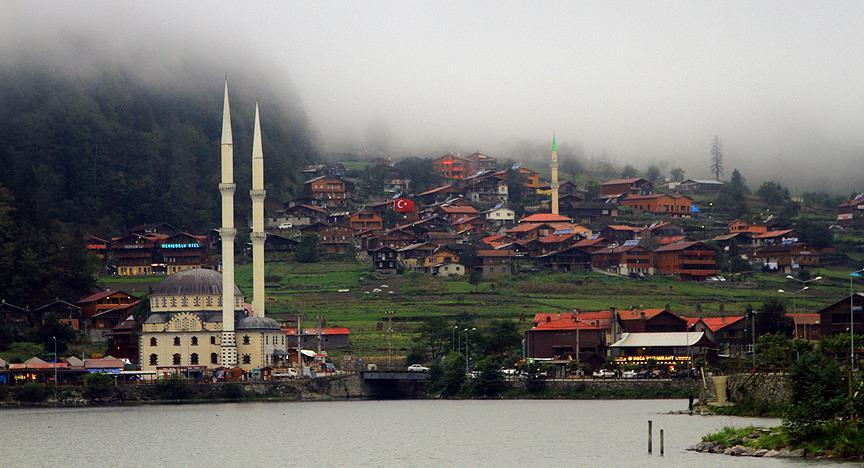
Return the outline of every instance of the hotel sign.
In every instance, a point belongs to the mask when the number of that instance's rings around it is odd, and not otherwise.
[[[164,249],[176,249],[195,248],[199,248],[201,244],[197,243],[164,243],[159,246]]]

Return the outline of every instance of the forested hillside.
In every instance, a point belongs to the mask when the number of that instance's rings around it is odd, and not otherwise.
[[[122,70],[73,76],[55,68],[35,66],[10,66],[0,69],[0,288],[0,297],[14,303],[37,305],[54,296],[69,298],[72,293],[86,289],[91,281],[80,238],[84,232],[111,236],[139,223],[164,221],[197,233],[218,225],[219,138],[221,129],[222,77],[214,74],[212,81],[180,80],[176,89],[163,81],[157,84],[131,72]],[[261,100],[268,199],[286,201],[299,188],[296,168],[317,158],[302,110],[281,105],[274,89],[258,97],[236,85],[231,90],[235,150],[236,211],[239,226],[244,224],[250,207],[249,200],[252,119],[255,99]]]

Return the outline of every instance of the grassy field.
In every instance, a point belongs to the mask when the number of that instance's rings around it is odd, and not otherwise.
[[[744,279],[748,288],[734,288],[731,283],[715,284],[681,282],[668,278],[654,277],[638,280],[593,273],[536,273],[496,279],[473,285],[465,279],[440,279],[425,274],[381,275],[365,265],[351,262],[326,262],[311,264],[272,261],[266,264],[267,314],[278,320],[301,314],[305,327],[315,326],[319,315],[328,326],[346,326],[351,328],[352,354],[360,356],[386,356],[389,338],[397,354],[404,354],[416,337],[415,331],[425,318],[440,317],[455,323],[479,325],[497,318],[516,320],[523,329],[528,329],[536,312],[562,312],[577,309],[587,310],[669,307],[675,312],[687,315],[706,316],[743,313],[748,304],[758,308],[765,299],[784,296],[777,289],[796,291],[799,287],[783,275],[756,273]],[[812,284],[805,296],[795,296],[795,311],[814,311],[848,294],[848,271],[819,270],[823,280]],[[102,285],[141,295],[160,278],[105,278]],[[237,283],[251,303],[251,264],[240,264],[236,270]],[[387,335],[387,311],[393,311],[393,333]],[[786,297],[790,312],[793,308],[791,297]]]

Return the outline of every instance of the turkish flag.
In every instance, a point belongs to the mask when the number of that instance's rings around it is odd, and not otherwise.
[[[414,203],[412,200],[404,198],[399,198],[393,202],[394,211],[402,213],[409,212],[414,212]]]

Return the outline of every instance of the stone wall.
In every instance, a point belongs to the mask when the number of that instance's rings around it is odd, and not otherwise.
[[[740,374],[733,374],[726,376],[726,389],[729,403],[740,403],[744,402],[761,403],[772,405],[785,405],[791,401],[791,388],[785,374],[775,373],[761,373],[753,374],[744,373]],[[700,396],[700,401],[716,401],[716,395],[714,391],[715,381],[720,380],[713,377],[706,377],[707,388],[704,388]]]

